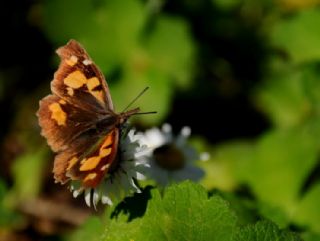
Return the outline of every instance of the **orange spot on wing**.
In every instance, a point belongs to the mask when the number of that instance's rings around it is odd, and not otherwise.
[[[109,154],[113,151],[112,150],[111,148],[106,148],[108,149],[100,149],[99,156],[101,157],[105,157],[109,155],[111,155]]]
[[[93,90],[93,89],[101,84],[98,78],[97,77],[93,77],[89,79],[88,80],[84,74],[81,71],[77,70],[68,75],[63,81],[64,83],[67,87],[67,91],[68,95],[73,96],[74,94],[74,89],[78,89],[82,87],[84,85],[86,85],[89,93],[95,97],[99,102],[104,103],[104,98],[103,91],[99,90]]]
[[[115,156],[117,151],[113,148],[116,148],[118,133],[116,129],[107,134],[102,143],[94,152],[90,158],[88,156],[79,163],[81,164],[79,170],[83,172],[82,181],[82,185],[85,187],[89,187],[93,188],[97,186],[101,181],[104,178],[105,174],[114,161]],[[91,173],[85,173],[89,171]]]
[[[113,132],[112,132],[108,134],[106,139],[102,145],[101,149],[102,148],[107,147],[111,145],[113,142]]]
[[[103,92],[100,90],[92,90],[96,87],[100,85],[100,82],[98,78],[97,77],[93,77],[87,80],[87,87],[90,93],[91,94],[98,100],[103,103]]]
[[[64,125],[66,125],[67,115],[62,109],[59,103],[53,103],[48,107],[51,112],[52,112],[51,117],[51,118],[55,120],[59,126]]]
[[[90,91],[90,92],[96,99],[102,103],[104,103],[103,92],[101,91]]]
[[[93,156],[95,157],[91,157],[85,160],[82,164],[80,168],[80,171],[88,171],[94,169],[99,163],[101,159],[101,157],[99,156]]]
[[[89,90],[90,91],[96,87],[100,85],[99,79],[97,77],[93,77],[87,80],[87,86]]]
[[[88,158],[83,158],[85,159],[82,159],[80,163],[81,165],[85,163],[87,159]]]
[[[63,80],[65,85],[74,89],[77,89],[81,87],[85,84],[87,83],[87,79],[83,73],[81,71],[77,70],[71,73]]]
[[[69,96],[73,96],[74,95],[74,91],[71,87],[67,87],[67,92]]]
[[[83,181],[84,183],[90,181],[91,181],[97,177],[97,174],[95,173],[90,173],[87,175],[86,176]]]
[[[68,166],[66,170],[68,171],[69,170],[77,163],[78,159],[77,157],[72,157],[74,158],[70,159]]]
[[[62,99],[58,101],[60,102],[59,103],[63,105],[66,104],[66,101]]]

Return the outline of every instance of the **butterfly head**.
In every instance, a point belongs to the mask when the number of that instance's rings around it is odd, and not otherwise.
[[[134,109],[120,113],[119,124],[121,125],[125,123],[131,116],[136,114],[140,112],[140,108],[136,108]]]

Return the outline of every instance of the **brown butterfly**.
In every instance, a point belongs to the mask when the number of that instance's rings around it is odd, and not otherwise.
[[[65,183],[69,180],[77,180],[81,182],[82,187],[89,188],[94,188],[99,184],[107,172],[110,172],[116,163],[116,158],[119,142],[120,129],[123,123],[132,115],[137,113],[141,110],[137,108],[121,113],[115,113],[112,101],[107,84],[104,77],[101,72],[91,59],[82,46],[76,40],[71,40],[64,46],[59,48],[56,52],[60,56],[61,60],[60,66],[54,75],[51,85],[52,94],[44,98],[40,102],[40,107],[37,113],[42,130],[41,134],[46,138],[49,145],[56,154],[53,171],[56,182]]]

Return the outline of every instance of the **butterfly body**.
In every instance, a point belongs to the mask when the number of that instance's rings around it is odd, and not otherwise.
[[[139,112],[139,108],[120,113],[115,112],[107,84],[101,72],[91,59],[82,46],[74,40],[70,40],[66,45],[58,49],[57,52],[61,59],[60,65],[54,76],[51,85],[52,94],[42,99],[37,113],[39,120],[39,124],[42,129],[41,134],[46,138],[49,145],[53,151],[57,153],[55,158],[53,171],[56,182],[65,183],[69,180],[78,180],[83,187],[96,187],[101,181],[108,171],[110,171],[116,162],[120,131],[121,127],[131,115]]]

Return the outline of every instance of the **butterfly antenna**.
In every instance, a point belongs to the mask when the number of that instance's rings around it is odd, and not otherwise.
[[[134,98],[122,112],[123,114],[138,98],[139,98],[150,88],[148,87],[145,88]]]
[[[155,114],[158,112],[156,111],[150,111],[148,112],[139,112],[131,114],[133,115],[138,115],[151,114]]]

